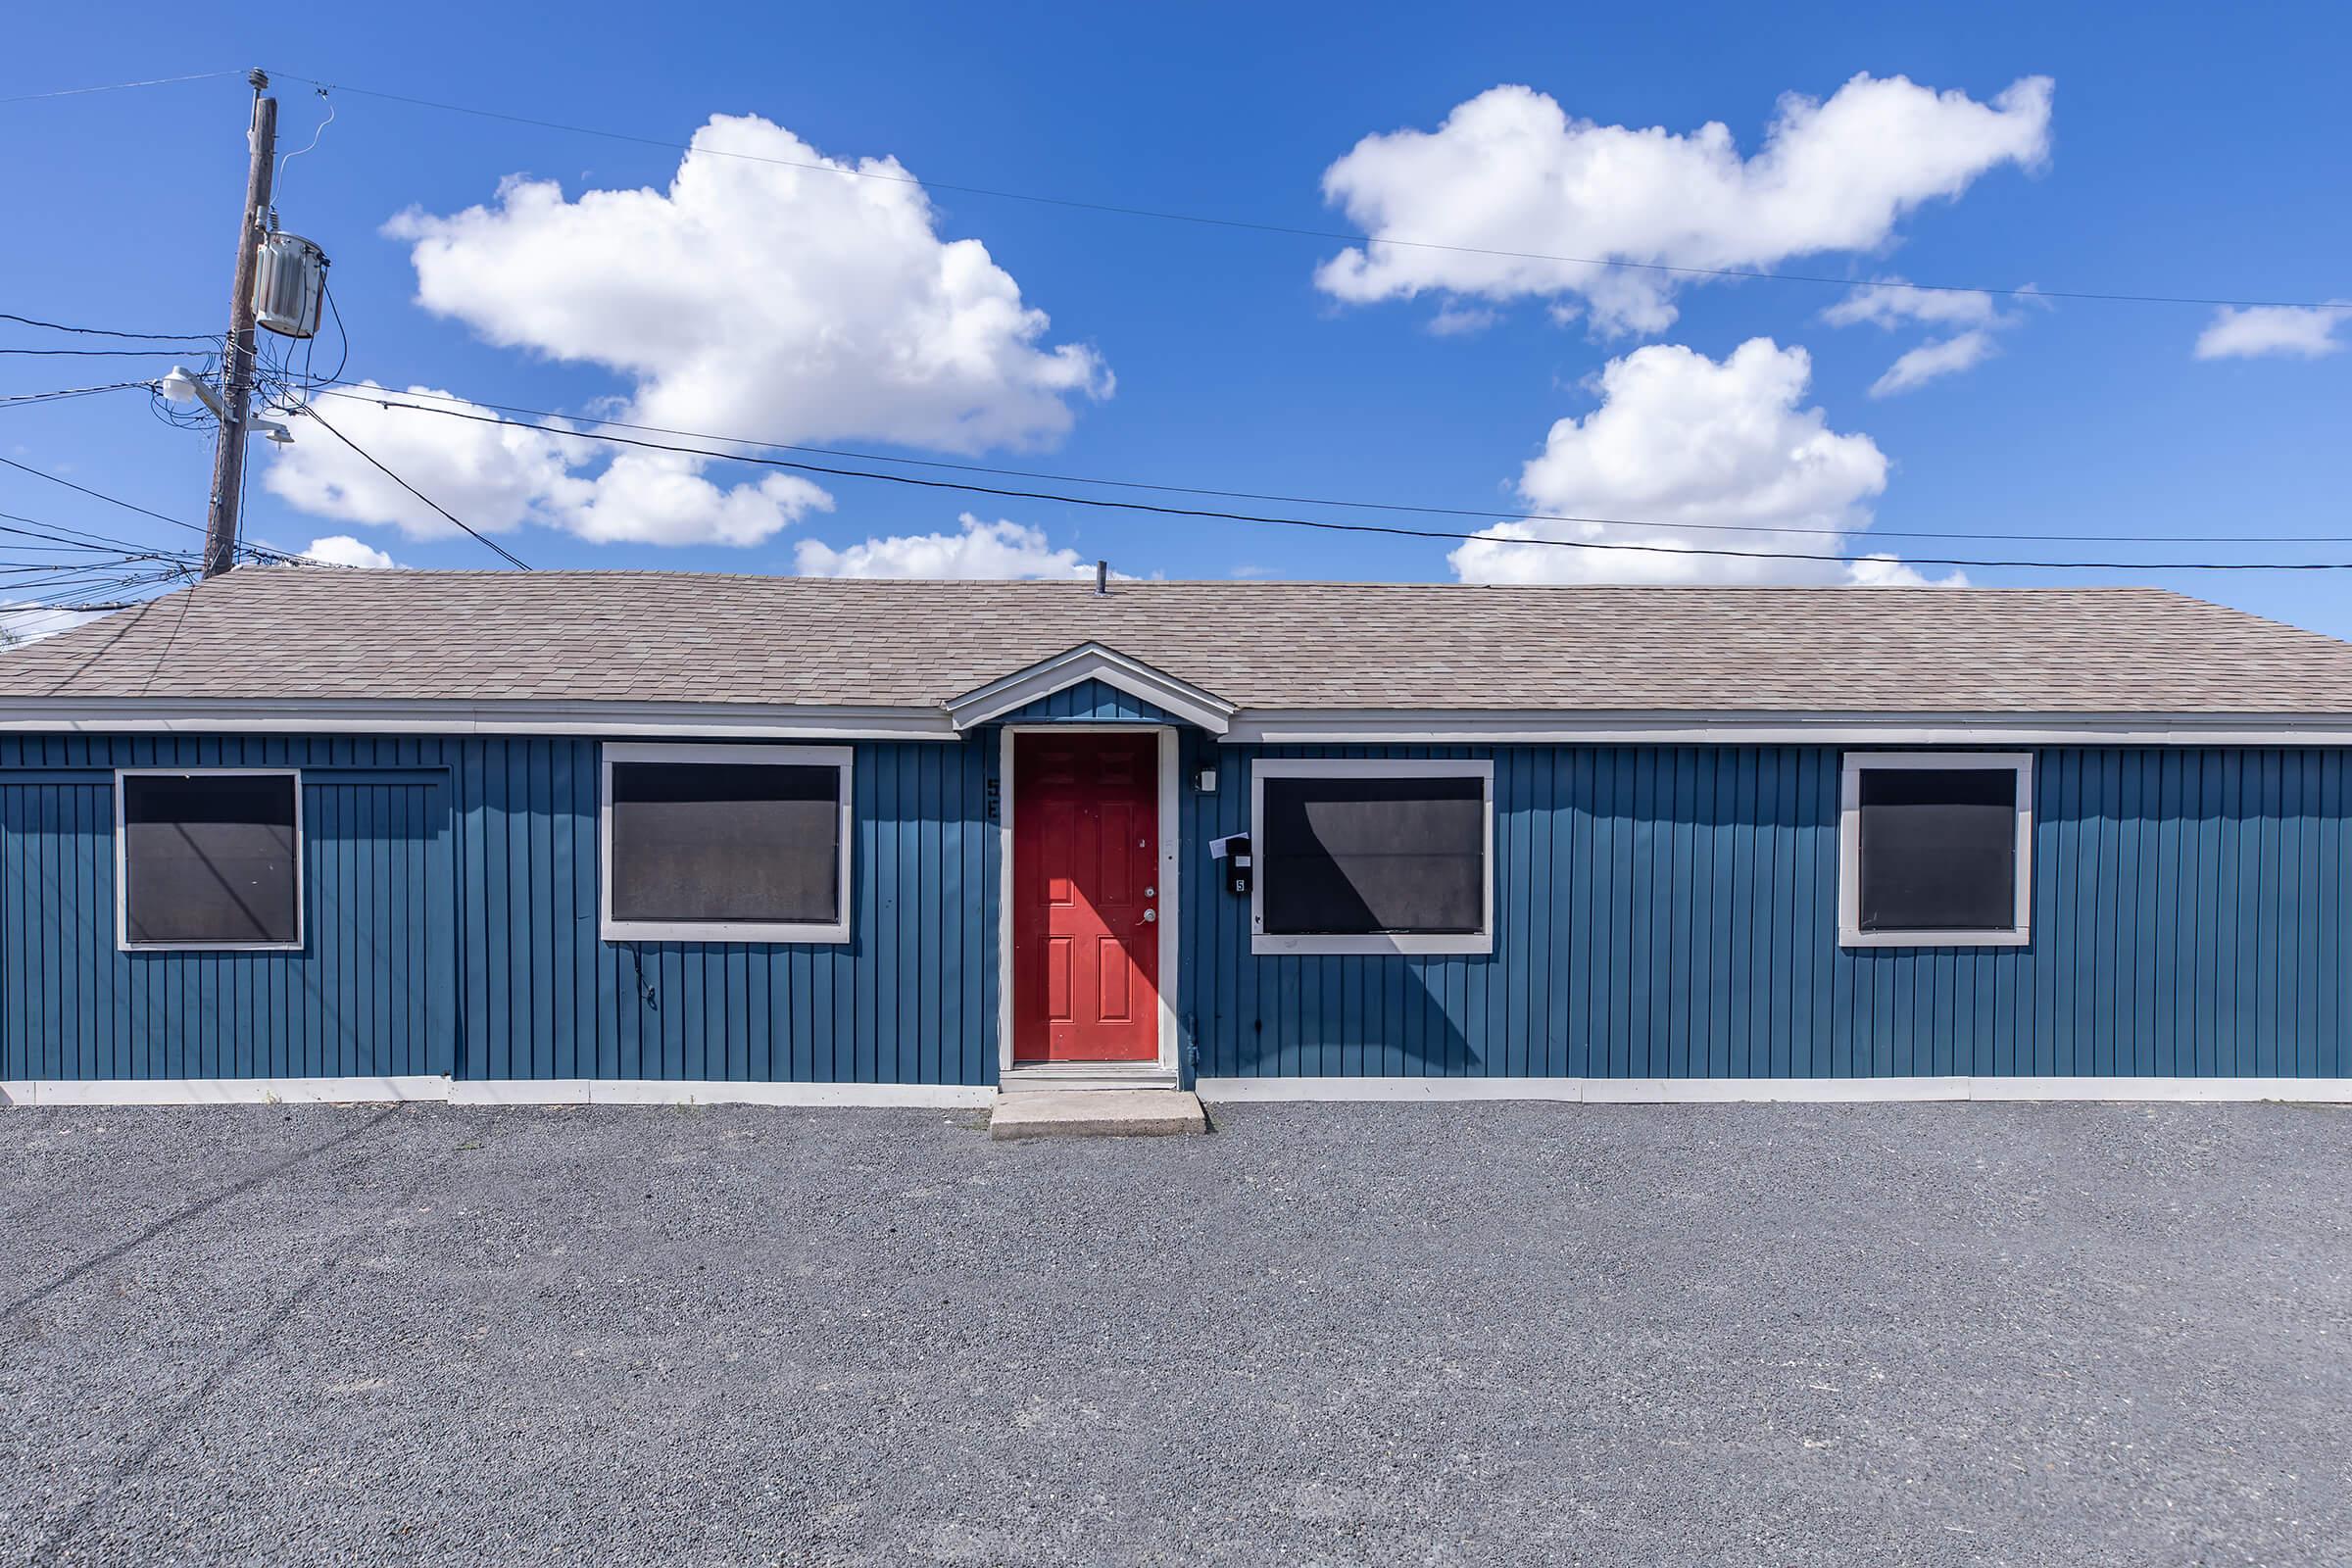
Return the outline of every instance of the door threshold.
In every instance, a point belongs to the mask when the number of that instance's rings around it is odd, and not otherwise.
[[[1155,1062],[1053,1062],[1018,1063],[1002,1072],[1000,1090],[1004,1093],[1035,1091],[1174,1089],[1179,1077],[1174,1069]]]

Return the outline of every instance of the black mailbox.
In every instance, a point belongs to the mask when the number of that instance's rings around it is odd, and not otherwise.
[[[1225,851],[1224,859],[1227,891],[1233,895],[1247,897],[1252,892],[1253,865],[1250,841],[1247,835],[1235,835],[1221,841]]]

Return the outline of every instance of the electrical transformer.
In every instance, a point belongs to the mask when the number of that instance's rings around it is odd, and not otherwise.
[[[319,326],[327,260],[320,248],[310,240],[291,233],[272,231],[261,238],[254,286],[254,306],[258,324],[275,333],[295,338],[313,338]]]

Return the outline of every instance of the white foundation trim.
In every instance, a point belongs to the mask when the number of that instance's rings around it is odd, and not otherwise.
[[[777,1106],[957,1108],[987,1106],[995,1092],[988,1086],[639,1080],[531,1080],[461,1082],[434,1076],[361,1077],[324,1078],[43,1081],[0,1081],[0,1105],[30,1106],[77,1105],[100,1106],[258,1103],[334,1103],[430,1102],[471,1105],[621,1104],[753,1104]]]
[[[0,1082],[0,1104],[104,1106],[257,1103],[335,1103],[446,1101],[449,1097],[450,1079],[433,1076],[352,1076],[348,1077],[162,1079],[67,1081],[45,1080]]]
[[[446,1097],[452,1103],[473,1105],[600,1104],[677,1105],[700,1104],[746,1104],[793,1107],[975,1107],[989,1104],[995,1092],[989,1086],[856,1083],[775,1083],[771,1082],[569,1079],[468,1081],[450,1083]]]
[[[2194,1102],[2284,1102],[2352,1103],[2352,1078],[2012,1077],[1888,1077],[1866,1078],[1703,1079],[1325,1077],[1259,1078],[1200,1077],[1194,1088],[1204,1102],[1441,1102],[1543,1101],[1582,1103],[1657,1103],[2093,1101]]]

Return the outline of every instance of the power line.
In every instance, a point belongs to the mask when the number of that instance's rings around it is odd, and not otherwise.
[[[87,496],[189,531],[203,533],[204,529],[184,521],[104,493],[34,467],[5,456],[0,456],[1,465],[78,492]]]
[[[8,585],[9,591],[49,595],[68,589],[77,592],[110,592],[163,581],[183,579],[193,573],[194,567],[175,567],[166,571],[129,571],[109,567],[80,572],[53,574],[45,578],[17,581]]]
[[[1731,268],[1712,268],[1480,247],[1285,224],[952,183],[827,162],[788,159],[725,150],[342,84],[282,72],[273,74],[336,91],[434,110],[701,156],[718,157],[962,194],[1117,216],[1362,245],[1379,245],[1484,257],[1652,271],[1679,275],[1800,283],[1844,288],[1873,287],[1934,293],[1963,293],[2104,302],[2245,308],[2321,308],[2332,302],[2254,300],[2026,287],[1994,287],[1901,280],[1867,280]]]
[[[315,408],[306,405],[301,410],[344,445],[407,492],[518,569],[530,571],[529,565],[514,553],[461,519],[422,493],[354,442],[318,413]]]
[[[132,388],[152,389],[155,383],[148,381],[132,381],[65,389],[36,393],[0,396],[0,406],[27,405],[57,401]]]
[[[202,534],[207,530],[202,527],[88,487],[1,455],[0,465],[77,492],[86,496],[187,531]],[[307,558],[258,545],[245,545],[240,547],[255,559],[279,564],[318,564]]]
[[[1815,561],[1848,564],[1856,558],[1843,554],[1688,547],[1641,543],[1542,539],[1498,539],[1489,534],[1249,514],[991,486],[725,452],[589,431],[568,431],[533,425],[543,433],[845,478],[858,478],[917,487],[1156,514],[1303,528],[1334,532],[1582,550],[1777,561]],[[1906,564],[1956,567],[2068,570],[2171,571],[2352,571],[2352,563],[2260,563],[2068,561],[1905,557]],[[514,423],[492,416],[414,404],[386,404],[435,416],[496,425]],[[1747,531],[1767,534],[1776,530],[1759,526]]]
[[[1102,487],[1296,505],[1518,522],[1552,522],[1612,527],[1746,534],[1764,532],[1838,538],[1850,537],[1861,530],[1792,526],[1683,522],[1355,500],[1118,479],[914,458],[658,426],[592,416],[580,416],[418,390],[372,397],[362,382],[338,381],[333,385],[354,390],[329,390],[320,394],[393,409],[420,398],[552,419],[569,419],[633,431],[874,463]],[[2352,535],[2135,536],[2105,534],[2039,534],[2035,537],[2055,542],[2100,544],[2352,544]],[[1929,539],[1991,541],[2015,539],[2015,534],[1973,531],[1886,529],[1873,526],[1868,532],[1873,539]]]
[[[24,535],[89,548],[133,550],[140,547],[128,541],[9,512],[0,512],[0,517],[11,523],[24,524],[22,528],[10,528],[0,524],[0,532]]]
[[[150,587],[160,583],[182,581],[194,574],[194,567],[149,572],[98,572],[75,577],[57,577],[43,581],[13,585],[11,591],[44,596],[40,603],[49,603],[48,597],[64,592],[87,595],[120,593],[130,589]]]
[[[99,85],[18,95],[0,99],[0,104],[12,104],[218,78],[243,74],[233,69],[156,78],[151,78]]]
[[[196,333],[188,334],[161,334],[113,330],[55,322],[0,311],[0,319],[34,327],[75,334],[147,341],[182,342],[200,344],[217,341],[219,334]]]
[[[0,349],[0,356],[24,357],[127,357],[172,358],[191,353],[190,347],[147,349],[88,349],[7,347]]]

